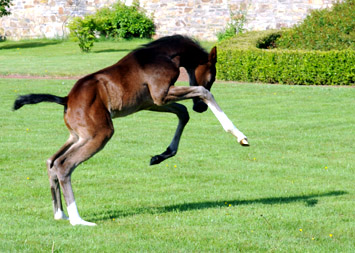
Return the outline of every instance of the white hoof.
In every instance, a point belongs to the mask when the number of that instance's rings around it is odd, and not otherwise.
[[[249,144],[246,138],[245,138],[243,139],[239,142],[242,146],[249,146]]]
[[[88,222],[82,219],[73,219],[75,220],[70,220],[71,225],[75,226],[77,225],[90,226],[94,226],[98,225],[96,223]]]
[[[58,209],[54,215],[54,219],[57,220],[68,220],[69,218],[65,215],[63,211]]]

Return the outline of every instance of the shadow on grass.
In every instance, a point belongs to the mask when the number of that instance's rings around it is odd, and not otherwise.
[[[174,212],[180,212],[213,208],[217,208],[226,207],[230,205],[234,206],[243,205],[262,204],[266,205],[283,204],[287,204],[297,202],[303,202],[307,206],[315,206],[318,202],[318,198],[336,196],[340,196],[349,193],[345,191],[332,191],[324,193],[296,196],[283,197],[265,198],[246,200],[235,200],[213,201],[186,203],[161,207],[152,207],[142,208],[136,209],[131,212],[128,212],[116,210],[106,210],[101,214],[96,214],[94,218],[89,220],[94,221],[108,220],[114,218],[124,217],[137,215],[142,214],[154,214]]]
[[[8,43],[4,43],[4,45],[3,46],[1,42],[0,45],[0,50],[5,49],[15,49],[19,48],[22,49],[27,48],[31,48],[42,47],[50,45],[55,45],[63,42],[61,41],[56,41],[52,40],[54,41],[27,41]]]

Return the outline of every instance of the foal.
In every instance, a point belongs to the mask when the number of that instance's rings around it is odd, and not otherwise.
[[[223,126],[224,130],[233,134],[241,145],[248,146],[247,137],[237,129],[220,108],[209,91],[215,79],[217,55],[216,47],[213,48],[209,54],[190,38],[177,35],[159,39],[133,51],[115,64],[78,80],[66,97],[60,97],[48,94],[31,94],[18,97],[14,105],[15,110],[27,104],[34,104],[42,102],[54,102],[64,106],[64,121],[70,132],[67,142],[51,157],[47,161],[47,168],[53,201],[54,219],[68,219],[63,210],[60,189],[61,187],[66,202],[70,223],[74,225],[87,225],[91,226],[96,224],[83,220],[79,215],[71,184],[71,175],[75,168],[101,150],[110,139],[114,132],[112,118],[121,117],[143,110],[174,113],[178,116],[179,122],[173,139],[165,152],[152,158],[150,162],[151,165],[157,164],[176,154],[182,132],[189,119],[187,107],[174,102],[187,99],[193,99],[194,103],[193,109],[198,112],[203,112],[209,107]],[[179,87],[173,86],[179,75],[179,67],[184,67],[189,75],[190,87]]]

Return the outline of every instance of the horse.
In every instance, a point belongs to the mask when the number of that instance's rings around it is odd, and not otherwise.
[[[76,167],[100,151],[110,139],[114,133],[113,118],[126,116],[142,110],[172,113],[176,115],[179,121],[175,134],[170,144],[164,152],[151,158],[150,165],[158,164],[176,154],[182,133],[189,120],[189,113],[185,106],[175,102],[188,99],[193,99],[193,110],[200,113],[210,108],[221,124],[224,130],[234,135],[242,146],[249,146],[247,138],[242,132],[237,129],[218,105],[210,91],[211,87],[215,80],[216,72],[217,50],[214,46],[209,54],[200,46],[198,42],[188,37],[179,35],[174,35],[161,38],[144,45],[132,51],[115,64],[79,79],[74,85],[67,96],[63,97],[49,94],[31,94],[19,96],[14,103],[14,111],[27,104],[36,104],[42,102],[53,102],[64,106],[64,120],[70,134],[68,139],[62,147],[46,161],[53,203],[54,220],[69,219],[71,225],[82,225],[93,226],[97,224],[83,220],[78,211],[71,184],[71,175]],[[180,74],[180,67],[186,68],[189,78],[189,86],[174,86]],[[68,217],[64,214],[61,196],[62,189],[67,208]]]

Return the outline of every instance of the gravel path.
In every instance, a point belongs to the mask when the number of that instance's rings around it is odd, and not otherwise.
[[[3,79],[42,79],[46,80],[57,79],[64,80],[62,79],[69,80],[77,80],[81,78],[81,76],[38,76],[26,75],[12,74],[10,75],[0,75],[0,78]],[[186,82],[189,80],[188,75],[185,69],[184,68],[180,68],[180,75],[178,79],[178,81],[181,81]]]

